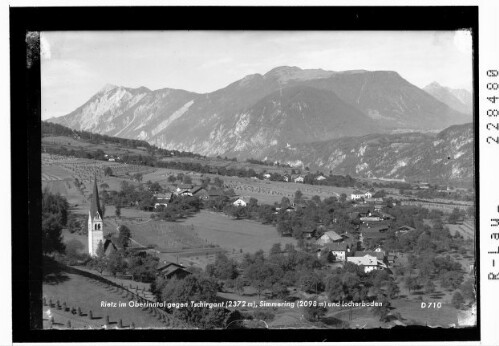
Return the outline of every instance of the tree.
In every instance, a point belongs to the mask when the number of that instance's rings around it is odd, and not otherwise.
[[[379,305],[372,308],[372,311],[374,315],[379,317],[381,322],[385,322],[390,311],[390,305],[391,305],[389,301],[385,296],[381,296],[380,298],[379,296],[377,303],[379,303]]]
[[[475,208],[474,206],[470,206],[466,211],[467,216],[470,218],[475,218]]]
[[[184,175],[182,180],[184,184],[192,184],[192,178],[188,175]]]
[[[327,308],[323,306],[319,306],[318,302],[317,301],[317,297],[315,297],[309,300],[316,302],[316,305],[311,304],[310,306],[305,306],[303,309],[303,315],[306,320],[312,322],[316,322],[320,320],[327,312]]]
[[[206,273],[210,276],[222,280],[230,280],[235,279],[238,275],[237,267],[237,263],[230,259],[223,253],[218,253],[215,260],[213,264],[208,264],[206,267]]]
[[[65,248],[66,258],[69,259],[71,263],[71,261],[76,261],[82,258],[82,251],[85,247],[83,243],[76,239],[72,239],[66,243],[66,250]]]
[[[281,208],[286,208],[290,206],[291,204],[291,203],[288,197],[282,197],[280,204]]]
[[[169,183],[173,183],[177,180],[175,176],[176,175],[169,175],[167,179],[167,180]]]
[[[111,167],[107,166],[104,171],[105,176],[111,176],[113,175],[113,171],[112,171]]]
[[[142,173],[135,173],[133,176],[134,180],[139,181],[137,182],[141,182],[143,178],[143,177]]]
[[[452,212],[449,216],[448,221],[448,223],[452,224],[456,224],[459,219],[460,219],[461,215],[460,210],[458,208],[454,208]]]
[[[240,276],[238,276],[234,281],[234,288],[238,294],[242,294],[244,292],[244,288],[245,284],[244,279]]]
[[[219,187],[219,188],[223,187],[224,182],[223,181],[223,180],[218,177],[215,177],[213,182],[215,186]]]
[[[89,264],[92,268],[96,270],[102,275],[103,271],[106,269],[107,265],[107,259],[104,250],[103,242],[99,241],[96,251],[96,255]]]
[[[343,300],[345,296],[344,291],[343,284],[341,279],[341,275],[333,274],[327,278],[327,281],[326,290],[328,294],[329,299],[333,302],[337,302]]]
[[[103,183],[99,185],[100,188],[104,190],[109,188],[109,185],[107,183]]]
[[[455,271],[447,271],[440,276],[441,284],[442,287],[447,289],[454,290],[460,287],[461,284],[463,280],[463,274],[459,272]]]
[[[404,281],[404,283],[409,292],[413,291],[419,288],[419,285],[417,279],[410,276],[408,276]]]
[[[347,195],[344,193],[343,193],[340,195],[340,199],[339,199],[341,203],[342,203],[346,202],[347,198]]]
[[[464,299],[473,302],[476,300],[475,287],[475,281],[472,279],[468,279],[467,281],[462,284],[461,289],[462,294]]]
[[[428,279],[425,284],[424,287],[424,292],[428,294],[434,293],[436,288],[433,282],[433,280],[429,279]]]
[[[58,194],[54,194],[50,193],[47,187],[42,191],[42,214],[53,214],[57,216],[59,222],[63,227],[67,225],[69,210],[69,204],[65,198]]]
[[[181,280],[173,279],[159,282],[159,301],[164,301],[172,303],[195,301],[196,302],[203,301],[212,302],[217,301],[217,296],[218,286],[215,280],[198,274],[190,275]],[[224,309],[210,309],[207,307],[194,307],[189,304],[187,306],[172,310],[173,317],[181,320],[199,328],[206,329],[219,328],[224,326],[224,316],[228,316],[229,312]]]
[[[68,231],[71,233],[73,233],[81,230],[81,224],[79,220],[73,217],[69,219],[68,226]]]
[[[119,232],[118,241],[121,244],[123,248],[128,248],[131,236],[131,232],[129,228],[128,227],[124,225],[120,225],[118,229]]]
[[[115,277],[117,273],[121,273],[125,271],[126,266],[121,253],[117,251],[113,251],[108,257],[106,263],[106,270]]]
[[[115,214],[117,218],[118,216],[118,219],[121,215],[121,207],[118,205],[116,205],[115,210]]]
[[[281,243],[274,243],[269,251],[270,256],[271,255],[275,255],[283,253],[282,252]]]
[[[314,195],[311,200],[318,205],[320,205],[321,201],[321,200],[320,196],[316,195]]]
[[[295,204],[301,202],[303,198],[303,192],[302,194],[301,190],[297,190],[295,193],[294,198],[294,202]]]
[[[60,253],[64,253],[65,247],[62,240],[62,226],[60,222],[60,218],[57,214],[45,213],[42,216],[42,250],[44,254],[54,253],[55,252]]]
[[[464,299],[462,295],[459,291],[456,291],[453,296],[451,302],[453,306],[457,309],[462,309],[464,303]]]

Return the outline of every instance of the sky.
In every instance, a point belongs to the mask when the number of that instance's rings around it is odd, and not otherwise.
[[[467,31],[393,31],[387,32],[329,31],[148,31],[82,32],[71,31],[67,32],[41,32],[41,65],[42,119],[68,114],[84,103],[105,85],[110,84],[128,87],[144,86],[150,89],[173,88],[202,93],[218,90],[247,75],[257,73],[264,74],[277,66],[296,66],[302,68],[321,68],[325,70],[338,71],[361,69],[395,71],[411,83],[421,88],[434,81],[452,88],[472,89],[472,53],[471,34]]]

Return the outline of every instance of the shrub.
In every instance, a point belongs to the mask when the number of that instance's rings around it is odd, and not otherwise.
[[[461,309],[462,308],[464,303],[464,299],[462,295],[459,291],[456,291],[453,296],[451,302],[453,306],[457,309]]]
[[[275,315],[273,311],[269,309],[259,309],[261,310],[256,310],[254,314],[254,318],[260,320],[264,320],[264,321],[268,322],[272,321],[275,317]]]

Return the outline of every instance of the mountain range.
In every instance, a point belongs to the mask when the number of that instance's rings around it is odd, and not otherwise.
[[[454,89],[447,87],[441,86],[438,82],[433,82],[422,89],[433,96],[438,100],[444,103],[453,109],[466,114],[472,114],[473,110],[472,94],[468,90],[462,89]]]
[[[399,134],[373,134],[360,137],[352,137],[319,142],[299,144],[277,149],[269,153],[266,159],[301,167],[307,167],[326,171],[331,170],[337,174],[376,178],[401,179],[448,180],[470,180],[474,175],[474,157],[473,153],[474,145],[472,124],[465,124],[452,126],[435,135],[415,132]]]
[[[436,132],[456,124],[468,123],[472,121],[471,113],[464,108],[450,107],[447,101],[431,95],[437,88],[430,88],[426,91],[412,84],[393,71],[373,71],[357,70],[340,72],[284,66],[275,68],[263,75],[257,74],[249,75],[219,90],[203,94],[169,88],[153,90],[143,87],[135,88],[107,85],[76,110],[64,116],[48,120],[74,129],[127,138],[140,139],[163,148],[188,151],[210,156],[223,155],[231,157],[260,159],[283,154],[288,147],[299,148],[297,156],[289,154],[291,160],[307,161],[313,154],[309,151],[317,147],[314,157],[321,158],[329,144],[334,152],[336,143],[347,143],[349,139],[339,139],[377,134],[386,135],[404,132]],[[413,136],[427,136],[422,133]]]

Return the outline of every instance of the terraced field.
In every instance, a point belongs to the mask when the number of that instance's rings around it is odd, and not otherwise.
[[[108,314],[111,327],[116,327],[121,318],[124,328],[130,328],[132,321],[137,328],[165,328],[164,324],[148,312],[140,308],[132,307],[128,307],[128,302],[134,299],[130,295],[126,296],[123,291],[117,288],[83,276],[71,273],[62,273],[64,279],[54,285],[45,283],[43,285],[43,295],[47,301],[51,300],[54,304],[58,299],[61,304],[66,303],[67,307],[81,308],[83,316],[75,315],[68,311],[59,310],[53,307],[44,306],[44,326],[48,327],[48,316],[47,311],[50,310],[56,322],[56,327],[64,328],[70,319],[72,328],[102,328],[106,322],[105,318]],[[123,302],[127,303],[127,307],[103,307],[102,302]],[[90,319],[88,315],[91,309],[94,318]]]

